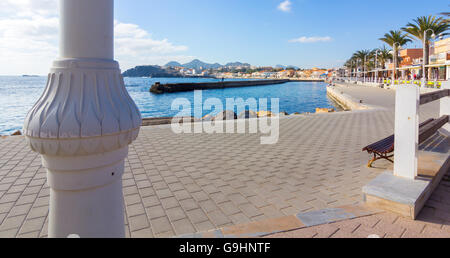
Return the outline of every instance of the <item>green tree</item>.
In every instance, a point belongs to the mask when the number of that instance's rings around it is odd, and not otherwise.
[[[383,38],[378,39],[380,40],[392,47],[393,51],[394,68],[394,72],[392,76],[393,80],[397,79],[396,78],[397,70],[399,62],[399,49],[411,41],[406,34],[399,30],[391,30],[390,32],[385,34]]]
[[[370,50],[359,50],[353,54],[352,59],[358,61],[357,63],[362,65],[363,70],[364,74],[367,70],[367,65],[370,60],[372,55],[372,51]]]
[[[412,23],[408,23],[402,30],[407,33],[410,38],[416,39],[420,40],[423,44],[424,49],[423,58],[424,65],[429,65],[429,60],[430,40],[432,35],[441,35],[445,34],[448,30],[450,25],[443,17],[436,17],[431,15],[429,16],[424,16],[416,18]],[[424,77],[428,79],[428,73],[426,68],[424,72]]]
[[[380,48],[375,50],[376,51],[378,51],[378,55],[377,56],[378,62],[381,66],[382,69],[386,69],[386,62],[392,60],[393,60],[393,56],[390,50],[384,46]]]

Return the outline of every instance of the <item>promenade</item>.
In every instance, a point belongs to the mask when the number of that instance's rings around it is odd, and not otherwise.
[[[276,145],[260,145],[261,134],[174,134],[168,125],[143,127],[137,140],[131,145],[123,179],[123,186],[126,209],[126,231],[128,237],[171,237],[253,222],[346,205],[358,205],[363,203],[361,188],[383,171],[388,164],[381,162],[373,169],[365,168],[370,155],[361,151],[363,147],[394,133],[394,106],[395,92],[378,88],[346,85],[338,86],[341,91],[375,108],[370,110],[310,115],[295,115],[280,118],[280,139]],[[46,171],[41,165],[40,157],[27,146],[23,137],[7,137],[0,140],[0,237],[47,237],[49,189],[46,183]],[[440,232],[449,230],[450,214],[448,198],[435,197],[429,200],[444,208],[437,227]],[[421,120],[439,116],[439,103],[434,102],[421,107]],[[281,236],[323,236],[318,234],[296,232]],[[448,139],[439,139],[426,144],[448,146]],[[448,193],[448,182],[442,182],[441,192]],[[425,208],[424,212],[432,212]]]

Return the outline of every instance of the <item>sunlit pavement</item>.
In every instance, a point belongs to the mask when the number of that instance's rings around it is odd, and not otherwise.
[[[385,107],[385,109],[328,114],[291,116],[280,119],[280,139],[276,145],[260,145],[260,134],[176,134],[167,126],[143,127],[137,141],[131,144],[123,181],[126,209],[126,231],[128,237],[171,237],[285,216],[311,211],[362,203],[362,187],[384,170],[382,163],[380,168],[370,169],[365,168],[369,155],[360,151],[363,147],[393,133],[394,119],[392,91],[370,88],[366,97],[360,88],[351,87],[342,89],[346,93],[362,99],[365,103]],[[0,237],[47,237],[49,189],[46,183],[46,171],[41,165],[40,157],[29,149],[23,137],[8,137],[0,140]],[[381,236],[408,236],[412,232],[420,231],[421,236],[433,234],[433,228],[448,233],[450,205],[444,195],[449,193],[448,181],[443,181],[420,216],[427,218],[439,218],[438,222],[423,221],[425,226],[385,213],[307,229],[276,236],[314,237],[352,236],[365,237],[366,231]],[[421,120],[439,115],[438,102],[422,106]],[[402,226],[412,222],[413,227]]]

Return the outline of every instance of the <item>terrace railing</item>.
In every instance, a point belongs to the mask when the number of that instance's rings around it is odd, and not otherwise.
[[[420,106],[435,101],[440,100],[440,118],[437,119],[426,128],[427,134],[420,134],[423,137],[429,137],[441,128],[447,133],[450,129],[449,121],[450,109],[450,81],[441,83],[442,90],[426,94],[420,95],[420,90],[418,85],[414,84],[405,84],[399,85],[396,92],[395,125],[395,154],[394,175],[397,176],[411,179],[415,179],[418,174],[418,149],[420,140],[419,136],[419,114]]]

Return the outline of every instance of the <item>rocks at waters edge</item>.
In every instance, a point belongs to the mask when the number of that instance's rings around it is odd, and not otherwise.
[[[13,136],[21,136],[22,134],[20,130],[18,130],[12,134],[10,135]]]
[[[214,120],[214,116],[207,114],[209,115],[205,115],[202,119],[202,121],[213,121]]]
[[[274,116],[272,112],[268,111],[260,111],[258,112],[257,113],[258,117],[272,117]]]
[[[332,113],[336,111],[334,109],[322,108],[316,108],[316,112],[317,114],[322,113]]]
[[[230,120],[234,120],[238,118],[237,117],[236,113],[232,111],[227,110],[218,114],[212,121]]]
[[[246,110],[246,111],[241,112],[238,117],[240,119],[244,119],[257,118],[258,116],[256,112],[250,110]]]

